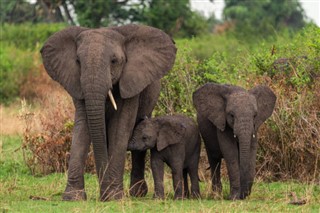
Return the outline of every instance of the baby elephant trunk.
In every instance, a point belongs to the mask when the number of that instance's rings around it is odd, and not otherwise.
[[[135,144],[131,141],[129,141],[128,145],[127,150],[131,151],[136,150]]]

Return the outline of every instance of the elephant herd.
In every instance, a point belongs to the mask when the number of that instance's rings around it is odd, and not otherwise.
[[[201,137],[204,142],[211,170],[212,186],[213,191],[221,192],[222,188],[220,177],[221,158],[225,158],[230,184],[230,200],[243,199],[250,195],[255,173],[255,161],[257,149],[257,132],[259,127],[272,113],[277,98],[267,86],[257,86],[248,91],[238,86],[207,83],[193,93],[193,101],[197,114],[197,125],[192,119],[182,115],[169,115],[150,118],[160,93],[160,80],[173,66],[177,50],[173,40],[161,30],[147,26],[130,24],[125,26],[94,29],[74,26],[59,31],[48,38],[41,50],[43,64],[50,77],[64,87],[72,98],[75,108],[75,119],[69,164],[67,186],[62,196],[63,200],[86,200],[84,177],[84,167],[90,144],[92,142],[99,185],[101,202],[124,197],[123,178],[127,150],[131,150],[132,166],[129,192],[131,196],[141,197],[147,195],[148,189],[144,176],[146,150],[151,149],[151,165],[154,181],[154,198],[164,198],[163,178],[165,162],[171,168],[174,188],[174,198],[179,199],[191,196],[200,198],[198,171]],[[191,182],[191,193],[189,192],[187,174]]]

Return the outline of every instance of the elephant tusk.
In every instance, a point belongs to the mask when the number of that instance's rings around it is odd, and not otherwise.
[[[112,93],[110,89],[108,92],[108,95],[113,106],[115,110],[117,110],[117,106]]]
[[[234,133],[234,138],[236,138],[236,135]]]
[[[255,138],[255,134],[253,134],[253,138]]]

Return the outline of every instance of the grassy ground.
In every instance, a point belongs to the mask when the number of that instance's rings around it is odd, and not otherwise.
[[[95,175],[86,174],[85,178],[88,201],[82,202],[65,202],[61,201],[61,194],[64,189],[66,181],[66,174],[52,174],[47,176],[39,177],[31,176],[29,171],[23,161],[23,157],[21,149],[21,137],[17,136],[1,136],[0,151],[0,211],[5,212],[112,212],[214,212],[319,212],[320,208],[320,187],[313,184],[303,184],[291,182],[279,183],[281,182],[267,183],[261,182],[255,183],[253,192],[249,199],[242,201],[229,201],[224,198],[228,196],[228,184],[224,182],[223,198],[217,198],[213,199],[208,181],[201,182],[201,186],[202,200],[193,200],[173,201],[170,174],[166,175],[165,189],[167,193],[167,200],[152,200],[153,187],[151,174],[147,171],[147,180],[149,183],[149,192],[146,198],[133,198],[127,197],[120,201],[115,201],[104,203],[98,201],[98,190],[97,179]],[[293,199],[292,194],[296,194],[298,198],[306,201],[306,205],[295,205],[289,204]],[[128,189],[129,179],[128,172],[125,175],[125,188]]]

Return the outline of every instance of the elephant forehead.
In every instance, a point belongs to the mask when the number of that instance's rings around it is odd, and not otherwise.
[[[235,108],[241,108],[251,110],[257,110],[257,105],[256,98],[252,95],[246,92],[236,92],[238,93],[234,93],[229,96],[227,108],[228,106],[230,109]]]
[[[124,37],[120,34],[119,33],[112,30],[110,30],[103,28],[99,28],[101,29],[88,30],[81,33],[79,35],[77,38],[77,41],[84,42],[87,44],[91,43],[95,43],[110,44],[110,45],[115,44],[123,43],[124,41]]]

